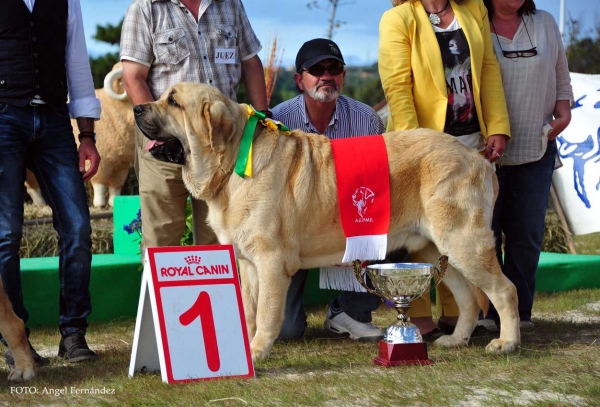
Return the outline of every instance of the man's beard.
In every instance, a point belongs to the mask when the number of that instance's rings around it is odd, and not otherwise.
[[[323,84],[318,85],[314,88],[310,89],[305,86],[306,93],[313,99],[319,102],[329,102],[337,99],[340,95],[340,87],[336,84],[332,82],[328,82]],[[321,88],[324,84],[329,85],[335,87],[333,88],[329,87],[325,88]]]

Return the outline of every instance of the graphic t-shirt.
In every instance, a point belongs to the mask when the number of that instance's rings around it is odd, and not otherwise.
[[[444,132],[456,136],[463,136],[478,133],[480,129],[473,97],[472,85],[470,52],[469,45],[462,29],[455,18],[451,25],[444,30],[434,26],[435,33],[440,47],[446,80],[448,96],[448,104]]]

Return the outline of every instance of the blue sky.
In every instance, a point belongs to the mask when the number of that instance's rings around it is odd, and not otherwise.
[[[324,9],[309,9],[305,6],[310,0],[242,0],[255,32],[264,46],[271,43],[273,36],[277,35],[283,51],[283,66],[292,65],[296,54],[302,43],[312,38],[325,37],[328,24],[329,13]],[[374,63],[377,58],[378,36],[378,26],[381,15],[392,6],[389,0],[343,0],[338,10],[337,19],[346,23],[334,32],[333,39],[339,46],[348,65],[364,65]],[[124,16],[131,0],[81,0],[89,54],[96,55],[118,50],[118,47],[111,47],[91,39],[96,30],[96,25],[117,24]],[[580,21],[583,25],[584,33],[591,34],[594,27],[600,20],[600,0],[566,0],[567,15]],[[549,12],[559,21],[560,7],[560,0],[535,0],[536,6]],[[263,49],[259,56],[264,59],[267,51]],[[328,1],[320,0],[324,6]]]

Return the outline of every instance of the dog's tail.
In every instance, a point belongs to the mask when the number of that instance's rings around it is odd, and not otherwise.
[[[476,301],[479,307],[482,311],[484,316],[486,316],[488,312],[489,308],[489,299],[487,295],[479,288],[474,285],[472,285],[476,299]]]

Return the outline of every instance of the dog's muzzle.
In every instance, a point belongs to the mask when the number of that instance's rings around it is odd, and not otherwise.
[[[182,144],[176,139],[172,139],[163,143],[157,144],[152,147],[149,151],[152,156],[157,159],[163,161],[183,165],[185,164],[185,156]]]
[[[161,161],[184,165],[185,161],[184,149],[180,141],[175,138],[171,138],[164,141],[160,140],[165,136],[161,134],[160,128],[156,126],[154,122],[143,119],[144,109],[143,105],[136,105],[133,109],[135,117],[135,121],[138,128],[147,139],[157,141],[149,151],[154,158]]]

